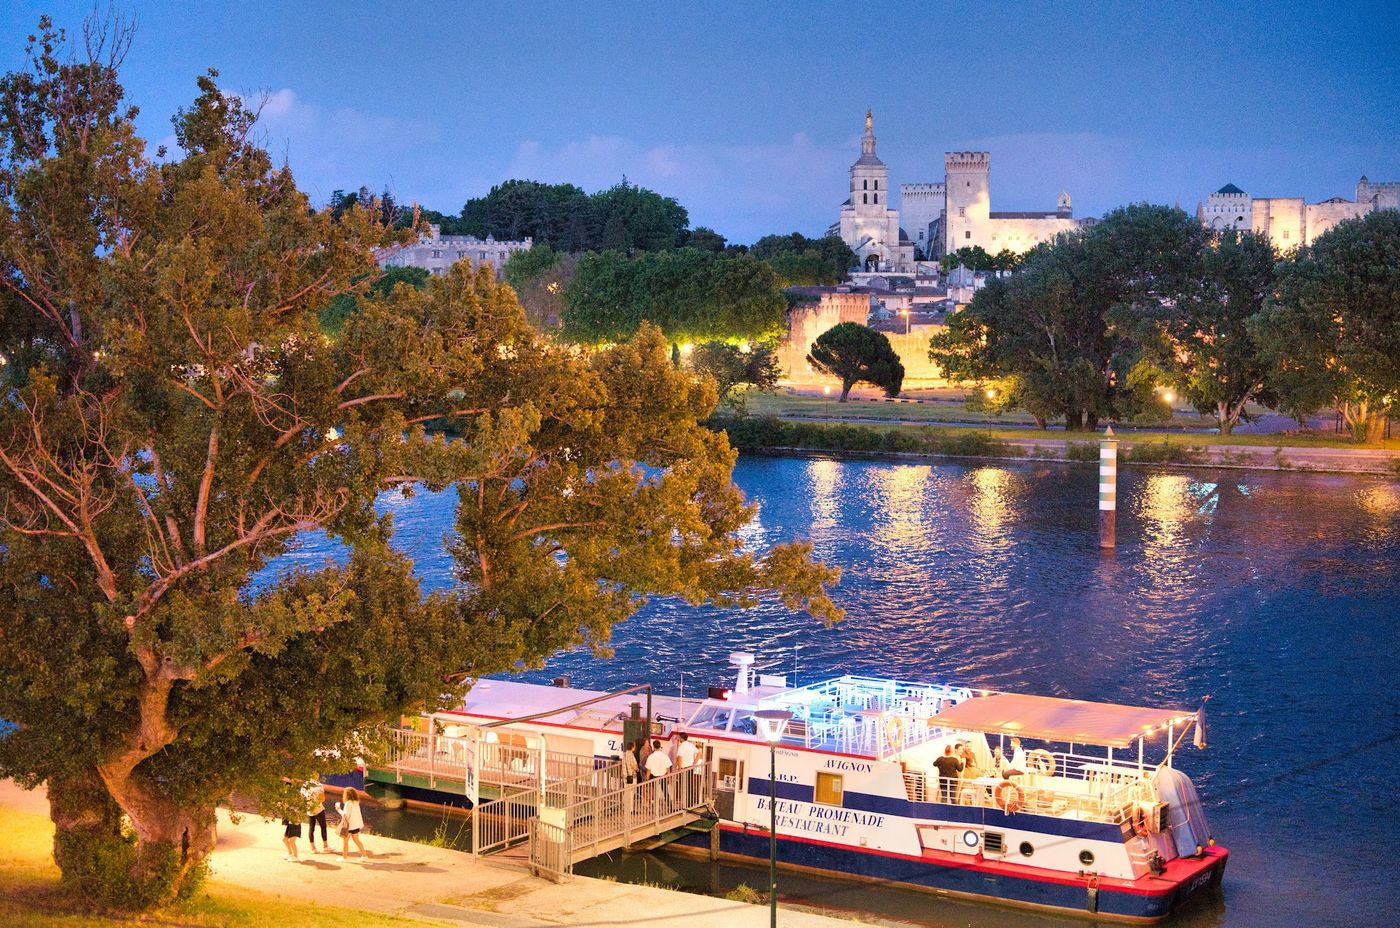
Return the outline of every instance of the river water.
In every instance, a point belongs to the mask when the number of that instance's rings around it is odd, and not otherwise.
[[[920,464],[745,456],[734,478],[759,508],[746,540],[759,548],[791,538],[810,538],[819,558],[845,571],[835,595],[849,614],[832,629],[774,606],[732,613],[657,600],[613,631],[614,658],[602,662],[583,652],[560,655],[531,680],[567,674],[576,686],[603,688],[650,681],[663,691],[693,691],[728,680],[727,652],[752,649],[804,683],[847,671],[1089,699],[1193,708],[1208,694],[1209,749],[1185,748],[1177,761],[1201,790],[1217,840],[1232,850],[1222,898],[1175,919],[1179,926],[1394,925],[1400,922],[1400,898],[1392,858],[1400,837],[1395,765],[1400,762],[1400,704],[1395,667],[1400,637],[1400,483],[1379,478],[1222,470],[1124,470],[1120,476],[1117,551],[1106,555],[1097,548],[1097,474],[1093,467],[998,463]],[[906,893],[781,874],[783,897],[816,905],[866,911],[925,926],[1071,925],[1083,923]],[[399,542],[415,555],[422,578],[433,586],[451,582],[451,565],[441,541],[451,527],[453,495],[424,494],[391,501]],[[600,861],[588,871],[702,890],[764,885],[767,870],[711,866],[669,853]],[[325,543],[312,538],[294,557],[317,561],[328,553]]]

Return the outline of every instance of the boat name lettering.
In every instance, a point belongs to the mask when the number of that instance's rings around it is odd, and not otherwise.
[[[868,773],[873,771],[873,764],[857,762],[839,759],[829,759],[826,764],[826,769],[854,772],[859,772]]]
[[[874,829],[883,827],[886,815],[834,807],[814,806],[803,803],[779,800],[776,804],[778,830],[788,832],[822,834],[840,837],[845,837],[851,825]],[[756,806],[760,812],[769,810],[768,797],[760,797]]]

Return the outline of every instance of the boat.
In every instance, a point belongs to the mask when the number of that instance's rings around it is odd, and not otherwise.
[[[673,754],[682,734],[699,749],[695,776],[705,777],[704,799],[712,806],[713,834],[681,829],[670,835],[676,846],[702,849],[715,843],[718,855],[768,861],[773,821],[779,866],[1008,905],[1129,922],[1156,922],[1201,896],[1219,891],[1229,851],[1215,843],[1194,785],[1176,766],[1183,740],[1193,729],[1203,747],[1201,711],[1122,705],[849,675],[796,687],[783,674],[759,672],[753,653],[735,652],[733,682],[708,687],[703,696],[648,695],[644,716],[637,690],[612,693],[504,680],[480,680],[457,709],[432,715],[431,729],[478,745],[512,745],[552,756],[592,757],[599,768],[613,769],[626,744],[644,735]],[[774,714],[791,715],[776,743],[761,738],[758,713]],[[947,755],[964,761],[961,773],[941,777],[936,761]],[[515,761],[515,773],[532,780],[537,761]]]

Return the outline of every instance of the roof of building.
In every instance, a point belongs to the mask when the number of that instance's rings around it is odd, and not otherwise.
[[[1228,183],[1216,192],[1220,194],[1237,194],[1235,195],[1245,194],[1245,192],[1232,183]]]
[[[884,162],[873,153],[864,153],[854,162],[853,166],[872,166],[885,167]]]
[[[1062,218],[1057,211],[1052,210],[1050,211],[993,211],[988,214],[991,219],[1025,219]]]
[[[1046,740],[1119,747],[1126,747],[1138,738],[1171,725],[1194,720],[1195,712],[1172,709],[1140,707],[1020,694],[1000,693],[977,697],[957,703],[928,721],[930,725],[938,724],[948,728],[1029,737]]]

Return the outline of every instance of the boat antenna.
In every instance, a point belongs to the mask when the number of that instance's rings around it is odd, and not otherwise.
[[[800,643],[794,643],[794,655],[793,674],[792,685],[795,689],[797,685],[798,663],[798,652],[800,648]]]

